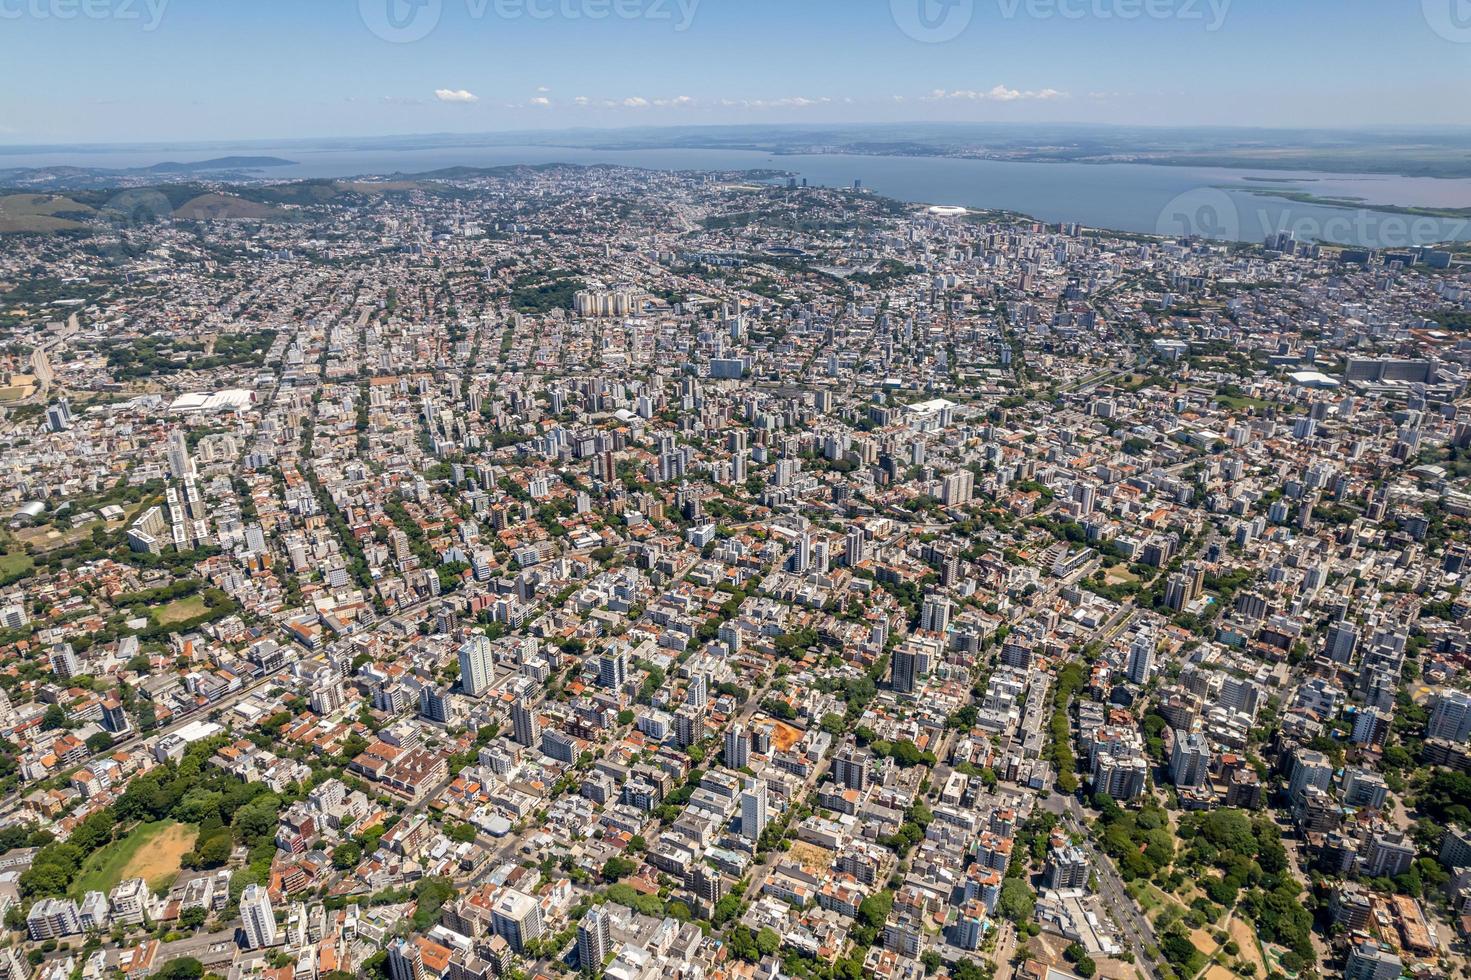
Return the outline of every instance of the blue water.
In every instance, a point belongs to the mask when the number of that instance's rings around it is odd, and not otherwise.
[[[0,168],[57,165],[138,168],[165,160],[199,160],[228,155],[279,156],[297,164],[260,172],[273,179],[415,173],[456,166],[486,167],[522,163],[614,164],[652,169],[713,171],[768,169],[790,171],[816,185],[849,188],[858,179],[866,190],[909,202],[1012,211],[1050,222],[1068,222],[1129,232],[1175,235],[1193,233],[1219,239],[1259,242],[1270,233],[1290,229],[1301,239],[1389,249],[1471,239],[1471,221],[1410,216],[1372,210],[1372,204],[1471,207],[1471,180],[1118,164],[1010,162],[945,158],[841,155],[780,155],[744,150],[656,149],[621,150],[547,146],[459,145],[406,149],[254,144],[243,146],[215,145],[173,150],[161,147],[16,153],[0,148]],[[1322,196],[1363,198],[1367,205],[1351,209],[1307,205],[1252,193],[1265,190],[1307,191]]]

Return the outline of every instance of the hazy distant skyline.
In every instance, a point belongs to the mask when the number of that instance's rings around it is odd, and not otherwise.
[[[0,29],[6,57],[0,71],[0,144],[282,139],[443,132],[710,124],[982,121],[1293,127],[1471,124],[1471,22],[1452,0],[786,0],[90,0],[0,0]]]

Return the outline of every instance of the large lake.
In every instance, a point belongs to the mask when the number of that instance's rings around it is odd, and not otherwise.
[[[455,166],[493,166],[522,163],[614,164],[662,170],[788,170],[816,185],[847,187],[860,180],[866,190],[906,201],[1014,211],[1044,220],[1149,234],[1200,234],[1215,238],[1260,242],[1271,232],[1291,230],[1300,238],[1389,249],[1471,238],[1471,221],[1407,215],[1372,210],[1373,205],[1471,207],[1471,180],[1119,164],[1011,162],[943,158],[842,155],[783,155],[741,150],[659,149],[607,150],[578,147],[479,145],[469,139],[456,145],[408,149],[321,147],[265,144],[83,149],[20,154],[0,147],[0,168],[63,165],[103,167],[142,167],[165,160],[198,160],[230,155],[278,156],[298,163],[261,172],[272,178],[339,177],[421,172]],[[1305,204],[1265,195],[1262,191],[1302,191],[1321,197],[1362,199],[1363,207],[1341,208]]]

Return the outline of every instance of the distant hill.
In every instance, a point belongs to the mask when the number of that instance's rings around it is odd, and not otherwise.
[[[15,194],[0,197],[0,234],[27,233],[46,233],[87,228],[83,222],[95,214],[95,209],[65,196],[46,194]]]
[[[278,220],[285,217],[285,212],[274,206],[223,193],[209,192],[190,199],[180,204],[175,211],[175,217],[194,220]]]
[[[332,203],[355,191],[348,183],[327,179],[309,179],[276,184],[238,187],[233,189],[234,193],[249,200],[277,205],[312,206]]]
[[[271,221],[289,220],[290,214],[276,203],[194,184],[181,183],[131,189],[120,193],[98,190],[84,190],[65,195],[24,193],[0,195],[0,233],[51,233],[71,231],[102,230],[119,225],[135,227],[166,219],[187,220],[238,220]]]
[[[400,174],[385,180],[311,178],[274,183],[236,184],[214,180],[214,173],[191,180],[190,175],[213,167],[286,166],[292,162],[271,157],[226,157],[193,163],[165,163],[143,170],[125,172],[133,176],[158,173],[162,180],[142,185],[118,185],[119,170],[108,180],[85,168],[57,167],[42,171],[0,170],[0,187],[10,184],[8,197],[0,190],[0,201],[9,204],[0,214],[0,232],[47,233],[122,225],[132,227],[163,220],[292,220],[292,209],[362,203],[372,198],[420,193],[444,197],[474,193],[449,182],[467,178],[503,178],[556,169],[596,170],[602,168],[560,164],[514,165],[484,168],[456,167],[416,174]],[[39,192],[40,175],[49,175],[59,183],[44,186],[49,191],[65,190],[65,195]],[[184,178],[173,182],[167,178],[178,175]]]
[[[516,164],[487,167],[455,166],[431,171],[397,175],[406,179],[439,180],[477,178],[504,178],[544,172],[559,171],[601,170],[612,169],[607,165],[585,165],[561,163],[548,163],[546,164]]]
[[[295,161],[266,156],[229,156],[194,162],[164,162],[130,172],[163,173],[193,173],[261,169],[296,165]]]
[[[180,177],[199,176],[214,180],[251,179],[253,171],[296,165],[295,161],[265,156],[230,156],[195,162],[164,162],[141,168],[117,169],[65,166],[34,168],[0,168],[0,186],[29,191],[63,191],[102,190],[127,186],[141,177]]]

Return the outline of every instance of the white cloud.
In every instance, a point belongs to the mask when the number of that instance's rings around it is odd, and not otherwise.
[[[538,107],[545,107],[551,104],[550,99],[540,96],[530,99],[530,105]]]
[[[809,108],[837,104],[858,104],[850,97],[843,98],[794,96],[771,99],[704,99],[686,95],[652,98],[633,96],[622,98],[596,98],[580,95],[570,99],[568,104],[581,108],[637,110],[654,109],[709,109],[718,107],[756,110]],[[531,105],[546,105],[548,100],[535,98],[529,101]]]
[[[832,100],[828,97],[812,98],[797,96],[771,100],[757,100],[753,105],[760,108],[801,108],[829,104]]]
[[[1038,91],[1013,89],[999,83],[988,90],[950,90],[936,89],[922,100],[931,102],[946,101],[983,101],[1006,102],[1027,100],[1032,101],[1049,101],[1066,97],[1066,93],[1052,88],[1046,88]]]
[[[722,99],[719,104],[724,107],[731,108],[743,108],[760,110],[769,109],[792,108],[804,108],[831,104],[834,100],[828,96],[814,98],[799,96],[774,99],[757,99],[753,100],[739,99]]]
[[[440,102],[450,103],[467,104],[479,102],[478,96],[466,90],[437,89],[434,94]]]
[[[539,93],[550,93],[551,89],[549,87],[542,85],[544,86],[538,86],[536,90]]]

